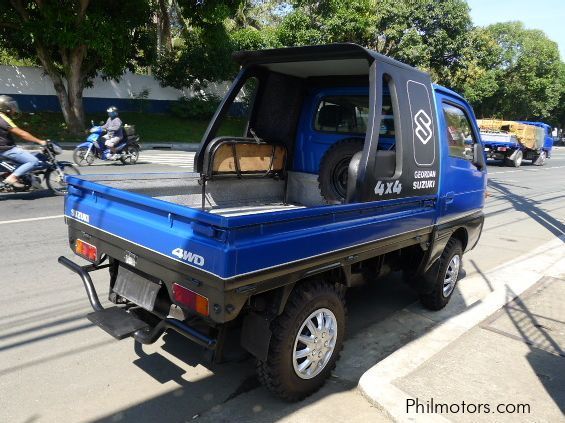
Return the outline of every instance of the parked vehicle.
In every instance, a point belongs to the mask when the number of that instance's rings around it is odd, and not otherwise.
[[[476,246],[484,221],[483,209],[487,176],[483,148],[471,106],[459,95],[448,89],[432,84],[428,74],[352,43],[235,53],[234,58],[242,68],[204,134],[195,162],[196,173],[127,175],[93,175],[69,178],[70,189],[64,205],[71,250],[92,263],[84,267],[62,256],[58,261],[80,276],[94,311],[88,318],[118,339],[131,336],[139,343],[154,343],[167,330],[173,330],[214,353],[214,359],[220,362],[231,335],[239,333],[238,342],[257,359],[258,378],[273,393],[286,400],[299,400],[317,390],[334,369],[344,342],[346,325],[345,290],[375,281],[391,271],[402,271],[428,309],[441,310],[451,297],[460,274],[462,255]],[[244,136],[216,136],[216,132],[239,93],[251,81],[256,90]],[[89,273],[109,268],[109,300],[116,305],[106,309],[100,303]]]
[[[481,128],[481,138],[484,145],[487,158],[501,161],[506,165],[516,167],[520,167],[524,160],[531,160],[534,165],[539,166],[543,166],[550,157],[553,146],[552,127],[546,124],[539,122],[519,121],[515,122],[509,121],[485,120],[479,120],[479,125]],[[527,129],[533,134],[529,137],[521,137]],[[491,122],[495,122],[495,129],[492,128]],[[512,128],[516,124],[517,129]]]
[[[67,186],[65,179],[65,175],[79,175],[80,173],[77,167],[71,163],[66,161],[58,161],[56,156],[62,153],[62,148],[54,142],[48,142],[46,146],[40,151],[31,152],[42,162],[43,167],[20,177],[21,182],[25,185],[22,189],[15,188],[10,184],[4,183],[4,179],[12,173],[20,164],[6,158],[0,158],[0,192],[28,192],[34,190],[43,189],[42,181],[45,181],[47,188],[57,195],[65,195],[67,192]]]
[[[124,125],[124,130],[125,138],[115,147],[116,153],[120,156],[116,159],[112,159],[113,153],[105,146],[103,136],[107,132],[100,126],[95,126],[92,121],[92,127],[86,141],[76,147],[73,153],[73,159],[76,164],[80,166],[90,166],[96,159],[105,160],[118,160],[125,164],[135,164],[138,160],[141,149],[140,142],[140,137],[136,134],[134,125]]]

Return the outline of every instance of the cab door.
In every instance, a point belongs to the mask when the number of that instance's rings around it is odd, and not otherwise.
[[[486,167],[473,162],[473,145],[481,142],[474,115],[470,106],[459,97],[436,89],[437,113],[440,125],[440,153],[442,158],[439,197],[440,214],[437,223],[445,223],[470,216],[483,208],[487,180]]]

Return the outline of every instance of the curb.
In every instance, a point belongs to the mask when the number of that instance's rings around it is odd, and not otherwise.
[[[197,152],[200,146],[200,143],[165,143],[155,142],[151,143],[145,142],[141,143],[142,150],[161,150],[180,151]],[[65,150],[73,150],[80,142],[58,142],[57,144],[61,146]],[[18,144],[18,148],[19,147],[26,150],[37,150],[38,146],[35,144],[27,143],[25,144]]]
[[[397,387],[393,382],[408,375],[489,316],[514,299],[507,296],[508,287],[518,296],[538,281],[542,276],[557,276],[565,272],[565,234],[542,245],[531,252],[489,271],[484,275],[495,289],[484,298],[480,298],[463,312],[441,323],[423,336],[406,345],[376,364],[363,374],[359,381],[358,388],[362,395],[373,405],[398,422],[427,422],[450,421],[441,415],[406,413],[405,406],[408,399],[413,399],[410,395]],[[474,275],[465,280],[467,284],[484,280],[482,275]],[[545,272],[538,272],[541,268]]]

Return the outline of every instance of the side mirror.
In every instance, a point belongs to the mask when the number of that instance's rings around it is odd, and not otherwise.
[[[100,121],[99,124],[100,126],[104,125],[105,122],[104,121]]]
[[[481,143],[477,142],[473,144],[473,159],[472,163],[480,170],[484,169],[486,165],[484,150]]]

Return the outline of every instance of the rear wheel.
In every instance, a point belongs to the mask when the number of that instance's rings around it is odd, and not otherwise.
[[[135,164],[138,160],[140,152],[140,150],[138,146],[134,145],[130,145],[125,148],[122,156],[119,160],[125,165],[131,165]]]
[[[65,181],[65,175],[79,175],[80,172],[76,166],[71,164],[64,164],[59,166],[63,174],[56,169],[51,170],[46,173],[45,178],[47,187],[56,195],[63,195],[67,194],[67,184]]]
[[[315,392],[321,387],[334,369],[343,345],[346,314],[344,302],[344,288],[337,284],[331,284],[320,281],[314,281],[297,286],[289,299],[284,312],[271,323],[272,336],[266,361],[259,360],[257,364],[258,377],[264,386],[277,396],[288,401],[298,401]]]
[[[521,150],[517,150],[513,155],[514,156],[512,159],[508,159],[510,158],[505,159],[505,164],[509,166],[515,167],[517,168],[521,166],[523,159],[523,154]]]
[[[77,147],[73,152],[73,161],[79,166],[90,166],[94,162],[95,156],[93,152],[87,147]]]

